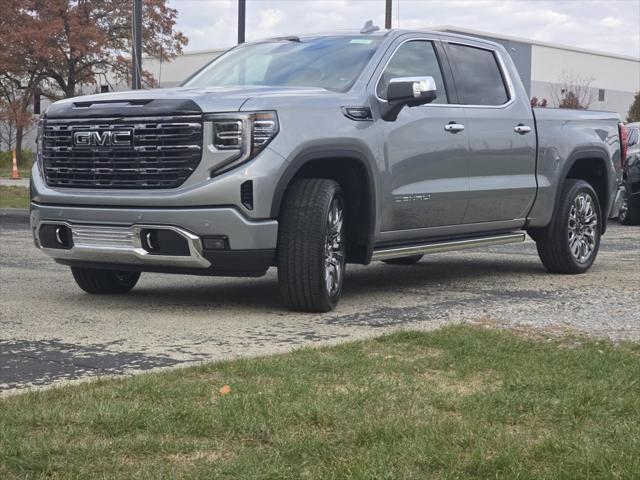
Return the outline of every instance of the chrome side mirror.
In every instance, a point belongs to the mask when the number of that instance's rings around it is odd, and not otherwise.
[[[397,77],[390,80],[387,89],[387,101],[385,105],[381,105],[382,117],[386,120],[391,121],[395,120],[397,116],[404,106],[416,106],[426,104],[435,100],[437,96],[437,90],[435,81],[433,77],[429,76],[425,77]]]
[[[404,102],[408,104],[418,105],[432,102],[437,97],[437,91],[435,81],[431,76],[427,77],[399,77],[391,79],[387,88],[387,100],[390,102]]]

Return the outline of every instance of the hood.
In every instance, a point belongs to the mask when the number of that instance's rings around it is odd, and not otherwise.
[[[333,93],[321,88],[294,87],[230,86],[228,87],[179,87],[163,89],[137,90],[83,96],[66,99],[53,103],[46,112],[47,118],[102,117],[176,115],[182,115],[221,112],[239,111],[247,100],[258,97],[291,97],[329,95]]]

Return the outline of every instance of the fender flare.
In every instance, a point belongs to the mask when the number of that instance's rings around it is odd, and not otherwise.
[[[299,171],[308,163],[317,160],[343,158],[357,161],[363,167],[366,174],[365,180],[369,198],[367,200],[368,204],[367,233],[367,250],[365,264],[369,263],[373,249],[375,236],[377,205],[377,190],[372,166],[373,162],[367,154],[358,149],[352,148],[340,148],[310,147],[298,153],[288,165],[278,181],[274,193],[270,213],[271,218],[278,217],[284,195],[289,185]]]

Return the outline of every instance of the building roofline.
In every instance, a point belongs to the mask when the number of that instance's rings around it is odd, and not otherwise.
[[[226,48],[218,48],[206,49],[196,50],[184,51],[180,54],[176,55],[177,56],[173,58],[179,57],[195,55],[208,54],[225,52],[227,50],[232,47]],[[150,55],[143,55],[142,58],[145,59],[158,59]]]
[[[400,33],[421,32],[444,33],[459,34],[463,36],[480,36],[516,42],[569,51],[625,60],[629,61],[640,62],[640,57],[636,57],[625,55],[593,50],[577,47],[540,41],[526,38],[500,34],[463,27],[458,27],[454,25],[439,25],[422,29],[393,29],[389,30],[381,29],[367,35],[386,35],[390,33]],[[230,46],[226,48],[219,48],[185,51],[178,56],[186,56],[219,53],[224,52],[234,46]],[[340,35],[351,34],[356,35],[360,33],[356,30],[347,29],[328,32],[323,32],[307,33],[299,36],[311,36]],[[258,39],[255,41],[269,40],[270,38]],[[143,55],[143,58],[154,58],[147,55]]]
[[[476,35],[503,40],[512,41],[563,50],[571,51],[588,54],[631,61],[640,62],[640,57],[636,57],[625,55],[606,52],[580,48],[566,45],[540,41],[526,38],[500,34],[451,25],[439,25],[424,29],[427,30],[441,32],[459,33],[472,36]]]

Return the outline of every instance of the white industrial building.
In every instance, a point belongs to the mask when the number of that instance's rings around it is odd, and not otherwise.
[[[588,81],[590,86],[593,100],[589,108],[595,110],[604,110],[617,112],[624,121],[636,92],[640,91],[640,58],[595,51],[519,38],[451,26],[439,26],[428,29],[439,31],[481,37],[504,45],[514,61],[527,91],[531,97],[548,100],[548,107],[555,107],[553,89],[557,91],[563,79],[568,77]],[[184,53],[168,62],[160,62],[156,59],[143,56],[143,68],[152,73],[160,88],[175,86],[222,53],[224,49],[212,49]],[[87,94],[115,90],[126,90],[129,86],[113,82],[102,85],[88,86],[82,90]],[[25,138],[24,148],[34,149],[34,133],[30,132]]]
[[[452,26],[439,26],[428,28],[432,30],[481,37],[502,44],[514,60],[529,96],[547,100],[550,107],[554,107],[553,98],[553,90],[562,83],[563,78],[570,78],[589,83],[593,100],[589,108],[595,110],[604,110],[617,112],[624,120],[636,92],[640,91],[640,58],[595,51],[496,34]],[[224,49],[213,49],[183,53],[171,61],[161,63],[156,59],[143,57],[143,68],[152,73],[160,87],[171,87],[176,85],[222,53]],[[115,85],[108,86],[118,90],[125,89],[126,85]]]

